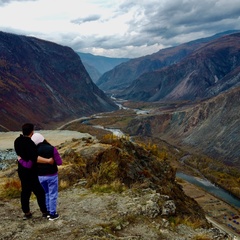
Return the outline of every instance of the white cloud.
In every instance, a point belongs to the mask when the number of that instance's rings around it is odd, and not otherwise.
[[[240,7],[239,0],[156,0],[68,0],[2,0],[0,3],[0,30],[3,31],[32,36],[55,42],[62,45],[71,47],[76,51],[115,57],[137,57],[156,52],[162,48],[167,47],[203,37],[209,36],[219,32],[235,29],[240,29]]]

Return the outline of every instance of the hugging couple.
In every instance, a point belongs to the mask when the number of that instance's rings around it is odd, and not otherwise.
[[[14,148],[18,158],[18,173],[21,183],[21,207],[24,214],[23,220],[32,218],[32,214],[30,210],[30,198],[32,191],[35,195],[40,209],[42,213],[42,217],[49,219],[51,221],[55,220],[59,218],[57,211],[58,189],[58,165],[62,165],[62,160],[57,149],[44,139],[44,137],[39,133],[34,133],[34,125],[31,123],[25,123],[22,127],[22,134],[14,140]]]

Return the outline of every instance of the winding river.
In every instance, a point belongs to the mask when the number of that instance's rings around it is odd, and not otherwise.
[[[177,172],[176,177],[177,177],[197,186],[200,187],[209,193],[221,199],[227,203],[238,208],[240,208],[240,200],[229,193],[223,189],[215,185],[206,179],[204,179],[185,174],[181,172]]]

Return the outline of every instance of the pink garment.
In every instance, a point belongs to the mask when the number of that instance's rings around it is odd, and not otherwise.
[[[55,161],[57,165],[62,165],[62,160],[60,155],[57,149],[56,148],[55,146],[54,148],[53,155],[54,161]]]
[[[24,159],[19,159],[18,162],[25,168],[31,169],[30,168],[32,167],[33,163],[31,160],[27,161],[23,160]]]

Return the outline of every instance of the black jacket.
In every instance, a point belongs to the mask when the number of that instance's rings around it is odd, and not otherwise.
[[[43,142],[38,144],[37,147],[37,151],[38,155],[45,158],[49,158],[54,157],[54,147],[48,143],[48,142],[44,140]],[[38,163],[38,174],[39,176],[50,175],[54,174],[58,172],[58,169],[56,164],[54,161],[54,164],[46,164]]]
[[[35,144],[31,139],[32,138],[24,136],[21,134],[14,142],[14,147],[16,154],[26,161],[27,161],[31,160],[33,163],[33,165],[31,169],[24,168],[19,162],[18,165],[18,171],[23,174],[28,174],[30,173],[37,174],[37,156],[38,158],[37,148]]]

